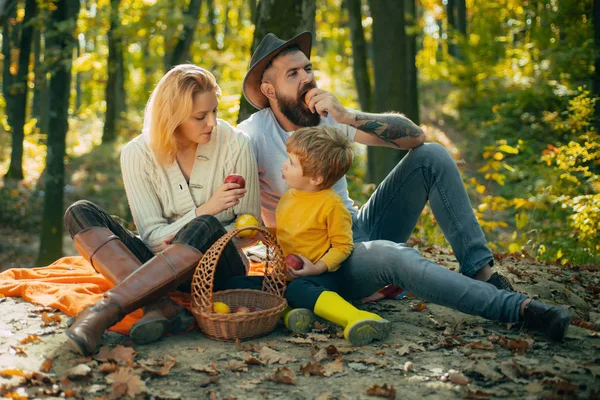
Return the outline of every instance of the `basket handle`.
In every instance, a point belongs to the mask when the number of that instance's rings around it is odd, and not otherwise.
[[[192,282],[192,302],[201,309],[207,312],[211,312],[213,305],[213,297],[214,275],[215,269],[225,247],[233,238],[241,232],[247,230],[257,231],[261,233],[264,238],[264,242],[267,248],[265,264],[265,271],[262,288],[263,291],[283,297],[285,291],[286,281],[286,277],[282,249],[268,229],[263,227],[254,226],[237,229],[224,235],[218,240],[206,251],[196,267]]]

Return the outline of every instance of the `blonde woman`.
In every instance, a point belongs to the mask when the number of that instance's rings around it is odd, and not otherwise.
[[[129,330],[133,343],[142,344],[157,340],[167,333],[181,333],[189,329],[195,321],[188,311],[165,296],[172,289],[188,290],[194,270],[203,253],[232,226],[237,215],[245,214],[260,215],[258,176],[255,158],[248,138],[241,132],[216,116],[220,89],[212,73],[198,66],[186,64],[174,67],[160,81],[153,92],[146,108],[143,132],[124,147],[121,156],[121,168],[128,201],[140,238],[128,231],[96,205],[88,201],[80,201],[70,206],[65,215],[65,223],[80,254],[88,260],[97,271],[115,284],[99,302],[83,310],[66,332],[71,348],[87,356],[97,349],[104,331],[134,310],[143,306],[145,316]],[[245,275],[246,271],[242,257],[231,242],[226,248],[216,268],[214,285],[216,291],[223,288],[231,276]],[[241,175],[246,179],[246,189],[235,183],[222,183],[231,172]]]

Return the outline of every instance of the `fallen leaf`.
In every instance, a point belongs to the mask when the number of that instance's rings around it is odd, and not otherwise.
[[[540,393],[544,390],[544,386],[542,385],[538,382],[531,382],[529,383],[522,388],[529,393],[533,394]]]
[[[382,385],[384,386],[375,385],[368,389],[367,390],[367,394],[369,395],[383,397],[393,399],[397,398],[396,397],[396,391],[394,386],[392,385],[388,386],[387,384]]]
[[[301,366],[299,371],[305,375],[306,376],[315,375],[320,376],[324,376],[325,372],[324,366],[322,364],[315,362],[308,362],[308,363],[302,366]]]
[[[171,369],[176,363],[176,359],[168,355],[166,355],[163,359],[158,361],[152,360],[142,360],[137,363],[144,370],[159,376],[165,376],[169,373]],[[158,366],[160,368],[154,368]]]
[[[98,368],[99,371],[105,373],[111,373],[115,372],[118,368],[118,365],[114,363],[102,363]]]
[[[45,373],[50,372],[54,359],[55,358],[47,358],[42,364],[40,368],[40,371]]]
[[[71,379],[75,379],[83,377],[88,375],[91,374],[91,369],[88,365],[84,364],[80,364],[76,366],[65,371],[65,376]]]
[[[60,315],[56,313],[52,314],[48,314],[47,312],[43,312],[42,315],[43,326],[47,326],[59,324],[62,320],[61,316]]]
[[[324,376],[328,377],[336,373],[344,372],[344,368],[343,364],[342,359],[341,357],[334,361],[326,364],[324,366]]]
[[[264,362],[261,360],[251,355],[248,355],[244,362],[249,365],[264,365]]]
[[[469,379],[461,373],[459,372],[449,372],[448,375],[448,380],[453,383],[456,384],[465,386],[469,384]]]
[[[245,381],[241,383],[238,387],[241,389],[245,390],[249,390],[252,389],[262,382],[262,380],[260,379],[250,379],[252,380]]]
[[[93,357],[94,359],[105,362],[111,360],[119,362],[123,362],[125,365],[130,366],[133,364],[133,357],[136,353],[134,349],[130,347],[125,347],[121,345],[117,345],[112,349],[108,346],[102,346],[99,351],[98,354]]]
[[[398,355],[403,355],[407,354],[411,352],[411,350],[421,351],[425,351],[426,349],[422,346],[411,343],[404,345],[397,350]]]
[[[296,384],[296,376],[290,368],[286,367],[278,367],[272,375],[267,377],[266,379],[269,380],[280,383],[289,384]]]
[[[238,360],[229,360],[226,365],[225,368],[232,371],[242,372],[246,372],[248,371],[248,367],[246,363],[242,361]]]
[[[201,387],[205,387],[213,383],[217,383],[219,379],[219,377],[217,376],[205,376],[201,378],[201,379],[198,383],[199,386]]]
[[[211,376],[218,375],[219,371],[216,369],[216,365],[213,361],[213,363],[209,365],[207,364],[202,365],[198,364],[199,365],[194,365],[190,368],[193,370],[201,372],[206,373]]]
[[[296,344],[312,344],[312,340],[307,338],[297,337],[293,337],[295,338],[287,338],[282,340],[284,341]]]
[[[326,358],[335,359],[341,356],[340,351],[334,345],[330,345],[323,348],[316,352],[313,356],[314,359],[318,362]]]
[[[15,376],[20,377],[25,377],[26,375],[22,370],[18,369],[6,369],[1,371],[0,372],[0,376],[5,377],[11,377]]]
[[[493,350],[495,346],[491,343],[486,341],[485,342],[480,340],[468,343],[465,347],[472,348],[472,349],[489,350]]]
[[[86,392],[92,394],[101,391],[105,390],[107,387],[107,385],[94,384],[89,387],[85,389]]]
[[[19,341],[20,344],[26,344],[34,342],[43,342],[38,336],[34,334],[31,334],[20,340]]]
[[[419,302],[418,304],[414,305],[411,309],[411,311],[416,312],[420,312],[427,308],[426,304],[423,302]]]
[[[497,342],[502,345],[506,348],[519,354],[524,354],[527,349],[531,348],[533,343],[529,340],[513,339],[502,339]]]
[[[329,341],[329,339],[326,335],[315,333],[309,333],[308,335],[307,333],[307,338],[315,342],[325,342]]]
[[[381,350],[377,351],[374,353],[377,355],[385,355],[385,351]]]
[[[27,354],[22,347],[11,345],[8,347],[10,348],[9,353],[20,356],[27,356]]]
[[[106,381],[112,385],[112,397],[117,398],[126,395],[134,397],[146,390],[146,385],[137,374],[133,373],[132,368],[128,367],[121,367],[116,372],[106,376]]]
[[[485,378],[493,381],[497,381],[503,379],[503,375],[493,370],[487,363],[483,362],[475,362],[468,365],[464,367],[465,371],[473,372],[477,373],[481,375]]]
[[[404,363],[403,369],[406,375],[413,367],[413,362],[408,361]]]
[[[259,358],[268,364],[273,364],[278,363],[283,364],[297,361],[296,358],[286,355],[270,348],[264,345],[259,352]]]

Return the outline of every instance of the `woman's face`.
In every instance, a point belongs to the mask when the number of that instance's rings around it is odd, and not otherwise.
[[[216,92],[212,90],[207,92],[197,93],[194,97],[192,114],[179,125],[175,130],[175,134],[180,144],[184,146],[192,144],[205,144],[210,142],[213,129],[217,124],[217,113],[218,101]]]

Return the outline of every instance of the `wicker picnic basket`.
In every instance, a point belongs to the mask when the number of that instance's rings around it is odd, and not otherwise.
[[[266,228],[258,227],[247,227],[232,231],[222,237],[204,254],[195,271],[192,282],[192,291],[191,310],[201,331],[206,334],[209,338],[222,341],[230,341],[250,339],[266,335],[274,329],[287,305],[284,295],[286,280],[283,253],[275,239]],[[254,230],[260,232],[264,237],[263,241],[267,249],[266,253],[265,270],[262,290],[244,289],[238,289],[226,290],[213,293],[213,284],[215,268],[220,257],[226,245],[236,235],[243,230]],[[250,308],[254,306],[259,307],[263,310],[247,313],[222,314],[213,312],[213,305],[216,301],[225,303],[232,309],[240,305]]]

